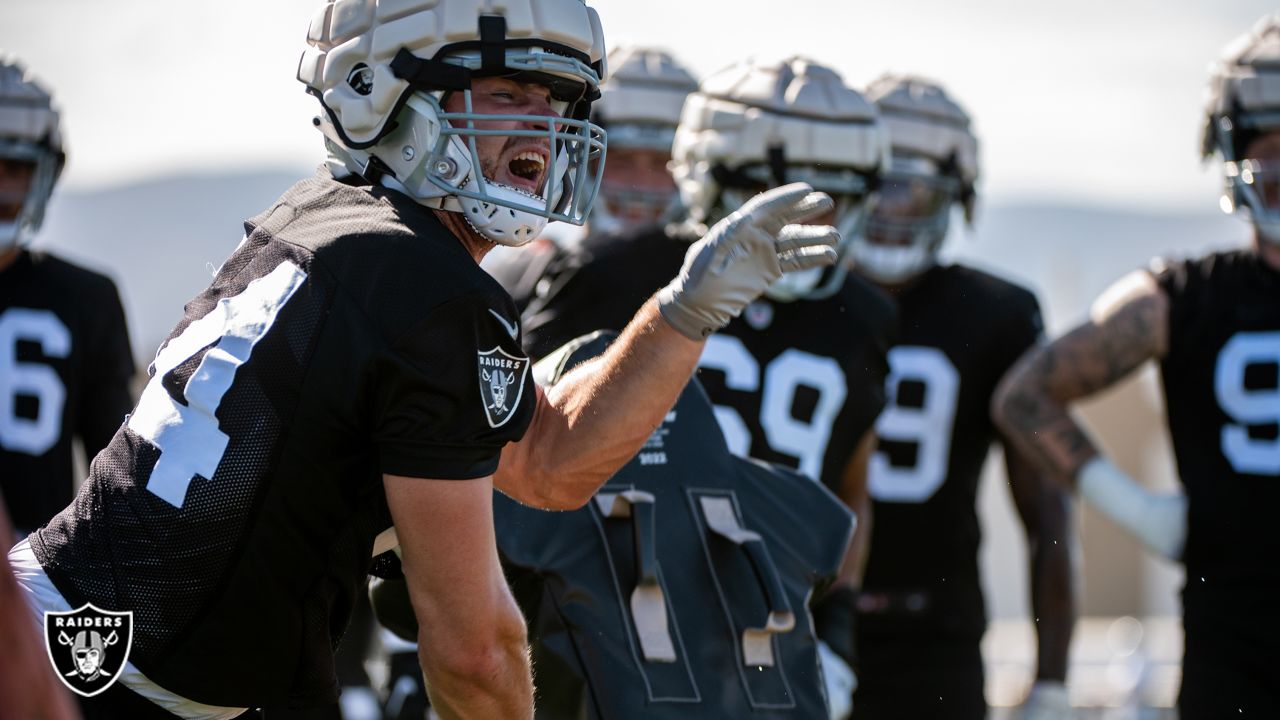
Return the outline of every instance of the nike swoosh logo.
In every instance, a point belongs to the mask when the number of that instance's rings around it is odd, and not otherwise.
[[[501,315],[492,309],[487,309],[499,322],[507,332],[512,339],[516,339],[519,331],[518,324],[514,322],[509,322]]]

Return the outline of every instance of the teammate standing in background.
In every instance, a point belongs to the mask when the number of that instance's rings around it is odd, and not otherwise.
[[[575,337],[597,329],[618,329],[680,262],[695,229],[730,215],[757,191],[772,184],[801,180],[832,195],[837,203],[830,221],[848,239],[855,235],[888,156],[888,140],[875,108],[829,68],[800,57],[778,63],[739,63],[709,77],[687,101],[675,139],[672,166],[686,218],[683,226],[649,226],[623,236],[590,236],[542,281],[549,291],[536,297],[526,312],[526,348],[537,358]],[[872,423],[884,405],[885,357],[896,323],[892,302],[870,284],[839,267],[788,275],[773,285],[721,333],[709,339],[700,361],[699,379],[713,402],[731,452],[793,467],[824,483],[861,517],[867,506],[865,470],[873,440]],[[846,663],[853,663],[853,601],[859,581],[867,527],[861,521],[837,587],[814,609],[819,635]]]
[[[1187,579],[1182,593],[1185,642],[1178,708],[1182,720],[1280,717],[1280,625],[1276,618],[1276,591],[1280,586],[1280,536],[1274,530],[1274,510],[1280,503],[1280,16],[1269,16],[1229,46],[1211,75],[1202,151],[1205,157],[1219,156],[1227,182],[1222,206],[1251,220],[1254,240],[1248,249],[1214,253],[1198,259],[1157,264],[1124,277],[1097,299],[1087,322],[1048,345],[1029,352],[1005,378],[996,406],[1000,425],[1034,455],[1043,469],[1075,487],[1083,498],[1157,554],[1185,563]],[[1151,494],[1104,457],[1068,412],[1071,404],[1117,383],[1148,360],[1160,363],[1168,424],[1184,493]]]
[[[892,293],[899,305],[899,343],[889,351],[888,406],[875,423],[879,443],[870,461],[869,487],[874,506],[870,551],[859,606],[860,685],[856,695],[857,718],[984,719],[984,669],[979,645],[987,625],[978,567],[980,529],[976,506],[980,476],[992,442],[1002,440],[989,414],[991,395],[1004,372],[1043,333],[1039,307],[1033,294],[1020,286],[964,265],[937,262],[956,205],[972,221],[978,173],[978,144],[967,113],[940,86],[917,77],[885,76],[870,85],[866,96],[877,103],[892,142],[892,160],[864,234],[852,242],[855,271]],[[1039,478],[1034,467],[1004,443],[1010,490],[1028,538],[1031,594],[1039,650],[1036,680],[1024,717],[1061,718],[1069,711],[1064,683],[1074,615],[1069,538],[1069,509],[1066,493]]]
[[[530,719],[534,700],[525,627],[499,567],[492,521],[494,487],[528,505],[559,509],[579,507],[650,437],[687,383],[707,339],[784,272],[832,264],[837,235],[833,228],[791,224],[824,214],[833,201],[800,182],[768,192],[689,246],[678,275],[643,305],[611,348],[545,393],[533,384],[513,302],[477,264],[493,244],[526,245],[552,219],[582,223],[597,188],[590,156],[605,149],[603,133],[587,117],[606,67],[599,16],[581,0],[444,0],[418,4],[344,0],[323,5],[312,20],[297,76],[318,99],[329,161],[246,224],[246,236],[161,347],[138,405],[98,459],[73,503],[8,554],[38,614],[91,603],[105,611],[133,612],[132,649],[116,683],[83,703],[89,718],[232,717],[252,707],[301,709],[330,706],[338,699],[332,652],[393,520],[434,708],[443,718]]]
[[[0,492],[8,506],[16,534],[23,538],[71,502],[75,485],[73,439],[78,437],[89,461],[110,441],[132,405],[128,384],[134,370],[124,315],[116,288],[111,279],[48,254],[24,247],[40,229],[47,203],[65,161],[58,116],[49,93],[14,59],[0,59]],[[6,547],[17,539],[4,538]]]
[[[538,290],[537,282],[546,275],[559,276],[563,271],[555,266],[569,255],[567,248],[579,243],[583,234],[614,234],[669,220],[677,204],[676,188],[668,168],[675,132],[686,96],[698,89],[697,80],[673,57],[663,50],[641,47],[622,47],[611,50],[608,57],[609,77],[600,87],[601,97],[592,107],[592,120],[605,129],[609,137],[608,156],[603,169],[600,190],[582,234],[572,234],[569,225],[552,228],[522,252],[502,248],[486,257],[482,266],[506,288],[522,313]]]

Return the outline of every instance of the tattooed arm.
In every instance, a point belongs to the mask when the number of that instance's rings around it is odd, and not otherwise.
[[[1045,472],[1077,487],[1084,499],[1155,553],[1174,560],[1180,556],[1186,537],[1186,497],[1180,493],[1152,494],[1101,455],[1067,410],[1070,403],[1111,386],[1147,360],[1162,358],[1168,350],[1169,300],[1149,273],[1141,270],[1123,278],[1102,295],[1091,310],[1090,320],[1052,343],[1032,349],[1005,375],[993,399],[992,415],[1007,439],[1019,448]]]
[[[1008,438],[1044,471],[1059,478],[1074,480],[1083,465],[1099,453],[1068,411],[1070,403],[1110,387],[1149,359],[1162,359],[1168,347],[1168,300],[1150,273],[1139,270],[1121,279],[1104,293],[1092,307],[1089,321],[1049,344],[1032,348],[1005,376],[993,397],[992,416]]]

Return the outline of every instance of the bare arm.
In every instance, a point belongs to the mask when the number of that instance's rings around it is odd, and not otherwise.
[[[55,677],[38,632],[36,621],[6,556],[15,537],[4,504],[0,498],[0,550],[5,554],[0,554],[0,649],[0,695],[0,720],[71,720],[81,717],[68,692]]]
[[[875,431],[872,427],[866,431],[845,469],[838,495],[848,508],[855,513],[857,522],[854,533],[835,584],[855,590],[860,589],[868,555],[872,525],[872,505],[867,487],[868,464],[877,442]]]
[[[506,585],[497,556],[492,513],[492,484],[490,479],[447,481],[383,475],[386,494],[398,536],[410,598],[418,623],[420,658],[433,706],[443,720],[531,719],[533,715],[533,688],[524,621]]]
[[[1140,270],[1121,279],[1099,298],[1092,309],[1089,321],[1049,344],[1033,348],[1006,374],[993,398],[993,417],[1009,441],[1042,469],[1057,478],[1072,481],[1085,463],[1099,454],[1096,448],[1068,412],[1069,404],[1114,384],[1147,360],[1163,357],[1168,343],[1168,300],[1149,273]]]
[[[638,451],[666,415],[691,376],[705,343],[692,340],[675,330],[662,317],[653,298],[644,305],[624,331],[603,355],[575,368],[539,398],[534,418],[523,440],[506,446],[494,481],[496,488],[524,503],[550,509],[573,509],[585,504],[596,490]]]
[[[1062,487],[1037,471],[1033,464],[1005,442],[1005,457],[1010,489],[1017,510],[1026,530],[1030,563],[1031,602],[1038,644],[1037,680],[1065,681],[1068,662],[1068,652],[1076,615],[1072,556],[1070,498]]]

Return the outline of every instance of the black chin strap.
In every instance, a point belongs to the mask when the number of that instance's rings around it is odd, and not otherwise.
[[[481,58],[481,70],[487,74],[502,74],[507,72],[505,59],[506,39],[506,22],[504,16],[481,16],[478,22]]]

